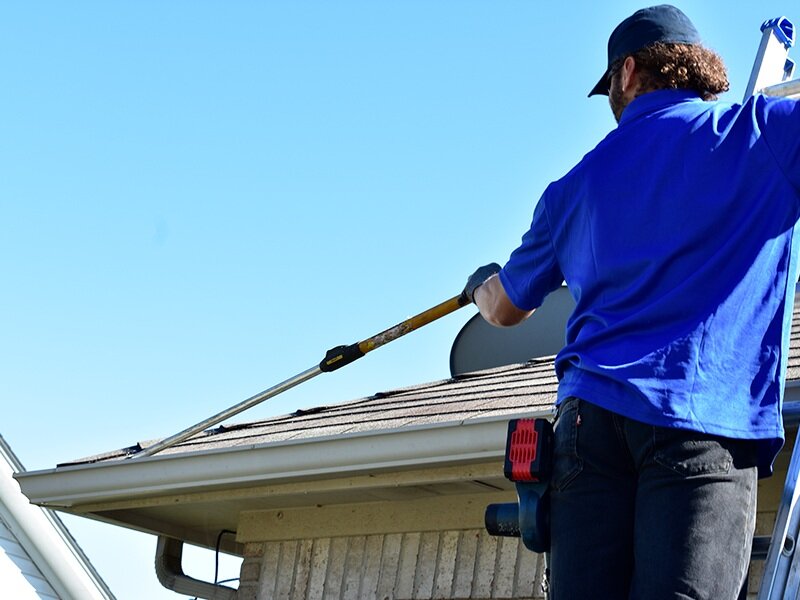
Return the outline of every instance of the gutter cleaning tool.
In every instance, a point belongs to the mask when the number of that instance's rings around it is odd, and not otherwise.
[[[392,341],[426,325],[472,302],[466,291],[460,295],[454,297],[365,340],[349,345],[338,346],[329,350],[319,364],[253,396],[199,423],[163,440],[129,455],[133,459],[154,455],[203,431],[208,428],[306,381],[324,372],[332,372],[362,357],[366,354]]]

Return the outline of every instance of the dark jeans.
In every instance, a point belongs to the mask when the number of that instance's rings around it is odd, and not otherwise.
[[[757,477],[755,443],[748,440],[733,440],[694,432],[650,426],[620,416],[573,397],[562,402],[555,425],[555,451],[551,495],[552,509],[551,600],[645,600],[678,599],[736,600],[746,575],[755,523]]]

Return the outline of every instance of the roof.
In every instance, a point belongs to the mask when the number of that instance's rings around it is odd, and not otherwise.
[[[299,410],[289,414],[246,423],[219,426],[163,451],[159,455],[237,448],[333,436],[351,435],[364,432],[452,423],[464,423],[477,419],[529,412],[546,413],[554,406],[557,390],[552,357],[456,376],[448,379],[375,394],[368,397],[345,403]],[[62,463],[59,467],[100,462],[124,458],[152,444],[155,440],[99,455]]]
[[[386,501],[460,493],[496,493],[513,489],[501,474],[508,418],[515,416],[546,416],[552,414],[557,386],[551,357],[464,375],[426,384],[385,392],[342,404],[318,407],[260,421],[216,428],[153,456],[126,460],[131,447],[62,464],[53,469],[19,475],[20,484],[32,502],[151,533],[166,535],[211,548],[222,529],[236,530],[241,511],[355,502]],[[227,537],[222,548],[235,553],[241,549]]]
[[[514,416],[551,416],[557,389],[553,356],[455,376],[444,380],[386,392],[340,404],[320,406],[253,422],[216,427],[150,457],[125,458],[155,442],[141,442],[125,448],[60,464],[57,468],[18,476],[25,494],[35,503],[212,547],[219,529],[236,529],[240,512],[328,503],[361,502],[406,497],[410,495],[451,493],[455,490],[512,490],[501,474],[508,418]],[[785,399],[800,400],[800,302],[795,302]]]

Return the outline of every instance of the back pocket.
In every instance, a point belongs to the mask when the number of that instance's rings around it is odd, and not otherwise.
[[[737,441],[691,431],[658,427],[654,427],[654,460],[659,464],[681,475],[686,476],[723,473],[729,472],[733,464],[733,456],[729,446]]]

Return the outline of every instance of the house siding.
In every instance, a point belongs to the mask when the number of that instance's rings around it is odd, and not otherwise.
[[[245,543],[240,577],[238,600],[319,600],[339,598],[356,600],[479,599],[544,599],[543,587],[544,557],[526,550],[518,539],[493,537],[481,529],[418,532],[330,537],[310,539]],[[782,478],[766,482],[774,489],[764,490],[764,505],[759,507],[756,523],[756,536],[772,535],[777,507],[773,497],[781,490]],[[750,565],[747,600],[755,600],[764,570],[764,560],[755,560]]]
[[[21,600],[35,599],[40,600],[60,600],[58,596],[4,522],[0,518],[0,597]]]
[[[291,600],[356,599],[408,600],[446,598],[475,599],[543,599],[542,580],[544,566],[542,557],[526,550],[516,538],[494,538],[481,529],[459,531],[425,532],[310,539],[246,544],[238,595],[239,600]]]

